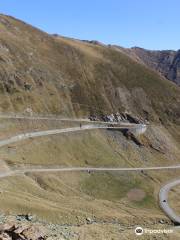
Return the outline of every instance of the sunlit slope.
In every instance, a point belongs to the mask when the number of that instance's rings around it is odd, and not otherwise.
[[[87,115],[93,112],[99,113],[103,112],[122,111],[126,110],[135,114],[149,119],[163,122],[176,121],[179,116],[179,109],[180,89],[167,81],[161,78],[153,72],[141,65],[135,62],[122,53],[103,45],[97,45],[75,40],[51,36],[22,22],[10,17],[1,15],[0,18],[0,78],[0,111],[23,111],[27,108],[31,108],[34,112],[57,113],[64,115]]]

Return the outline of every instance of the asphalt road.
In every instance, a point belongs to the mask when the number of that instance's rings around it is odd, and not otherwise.
[[[79,172],[88,171],[86,172],[93,171],[142,171],[157,170],[161,170],[180,169],[180,165],[177,165],[173,166],[152,167],[132,168],[106,168],[102,167],[96,168],[90,167],[86,168],[80,167],[68,167],[45,168],[39,168],[41,169],[33,168],[22,169],[0,173],[0,178],[17,175],[20,174],[40,172],[68,172],[75,171]],[[104,125],[99,124],[84,125],[81,127],[77,127],[62,129],[58,129],[43,131],[26,133],[11,137],[11,138],[3,140],[0,141],[0,147],[8,145],[17,142],[32,138],[58,134],[63,133],[80,131],[98,129],[114,129],[135,128],[140,126],[138,124],[138,126],[134,124],[127,124],[123,123],[122,126],[109,127],[109,122],[108,124],[103,122]],[[168,193],[171,188],[179,184],[180,184],[180,180],[176,180],[166,185],[160,190],[159,195],[160,205],[162,209],[166,214],[173,222],[180,223],[180,217],[175,214],[173,210],[169,207],[168,202]],[[40,119],[46,119],[50,120],[50,118],[37,118]],[[142,127],[147,126],[142,124]],[[18,118],[20,117],[16,117],[14,118]],[[33,118],[29,118],[27,119],[31,119]],[[13,117],[8,117],[11,118]]]
[[[176,223],[180,224],[180,216],[176,215],[176,214],[170,206],[169,207],[168,200],[168,194],[171,189],[180,184],[180,179],[176,180],[172,180],[174,181],[168,183],[162,187],[159,193],[159,197],[160,205],[162,209],[171,220],[175,223]]]
[[[92,124],[90,125],[83,125],[80,127],[75,127],[63,129],[57,129],[42,131],[25,133],[17,135],[7,139],[3,140],[0,141],[0,147],[7,145],[24,140],[32,138],[40,137],[44,136],[53,135],[64,133],[72,132],[89,130],[98,129],[127,129],[131,128],[132,129],[136,129],[137,126],[132,125],[128,125],[124,124],[121,126],[117,126],[113,127],[106,125],[108,126],[102,125]]]
[[[15,170],[15,171],[17,174],[31,172],[68,172],[84,172],[91,171],[89,172],[107,171],[142,171],[159,170],[165,170],[176,169],[180,169],[180,165],[178,165],[176,166],[155,167],[148,167],[130,168],[121,168],[115,167],[117,168],[105,167],[59,167],[57,166],[53,168],[54,167],[42,168],[34,168],[32,167],[27,169]]]
[[[95,121],[91,121],[90,119],[80,118],[66,118],[50,116],[45,117],[43,116],[32,116],[14,115],[8,115],[4,114],[3,116],[1,113],[0,118],[3,119],[16,119],[33,120],[44,120],[57,121],[74,122],[94,123],[97,124],[105,124],[105,125],[109,124],[116,125],[120,125],[124,126],[125,125],[131,127],[146,126],[146,124],[138,124],[126,122],[125,121],[119,122],[113,122]]]

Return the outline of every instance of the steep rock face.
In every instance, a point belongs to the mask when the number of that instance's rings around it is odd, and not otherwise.
[[[99,44],[95,44],[67,38],[49,35],[25,23],[8,16],[0,15],[0,112],[23,112],[27,110],[37,113],[46,113],[60,114],[63,116],[87,116],[94,113],[103,113],[107,114],[118,111],[122,112],[126,111],[138,117],[147,118],[153,121],[176,121],[180,115],[179,103],[180,101],[180,89],[176,86],[168,81],[164,81],[160,76],[143,65],[139,64],[123,53],[117,51],[107,46]]]
[[[178,85],[180,85],[180,50],[176,51],[169,50],[159,51],[152,51],[136,47],[129,49],[124,49],[122,48],[120,49],[131,57],[140,62],[157,71],[163,76],[172,81]]]
[[[170,79],[174,80],[174,82],[178,84],[180,87],[180,50],[178,50],[173,60],[173,62],[168,73],[167,78]]]

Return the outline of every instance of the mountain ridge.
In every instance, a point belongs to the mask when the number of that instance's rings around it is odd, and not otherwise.
[[[14,18],[0,15],[0,22],[0,134],[1,142],[11,141],[13,136],[22,135],[27,136],[31,131],[36,133],[48,130],[60,129],[65,133],[34,138],[25,139],[21,142],[7,145],[0,149],[1,155],[0,174],[7,173],[14,170],[37,169],[80,167],[89,169],[93,167],[102,168],[128,168],[170,166],[178,165],[180,161],[180,121],[180,89],[177,85],[163,77],[154,70],[129,56],[118,48],[104,45],[96,41],[86,41],[50,35]],[[48,231],[46,239],[85,239],[89,240],[108,239],[134,239],[134,229],[139,225],[144,227],[153,226],[157,229],[174,226],[159,208],[158,193],[163,184],[179,176],[179,169],[176,170],[150,171],[146,170],[131,172],[94,172],[96,171],[49,173],[37,172],[14,176],[1,179],[0,200],[1,209],[0,218],[0,223],[10,223],[8,229],[6,225],[0,234],[8,230],[8,235],[14,234],[14,229],[20,235],[26,223],[32,236],[28,239],[36,239],[33,225],[43,227]],[[119,116],[121,121],[133,116],[135,121],[140,119],[144,124],[148,119],[147,130],[143,135],[137,136],[126,129],[121,130],[99,130],[70,132],[66,129],[75,127],[82,130],[85,123],[79,119],[90,117],[91,120],[102,119],[97,117],[118,112],[123,115],[116,115],[116,121]],[[78,122],[70,121],[51,121],[47,116],[55,118],[78,118]],[[174,200],[170,202],[178,209],[179,190],[174,192]]]
[[[179,88],[170,82],[165,80],[155,72],[136,62],[125,54],[120,52],[108,46],[62,37],[52,36],[12,17],[0,15],[0,58],[1,62],[0,67],[0,110],[3,112],[23,112],[30,107],[34,113],[52,113],[67,116],[87,116],[91,114],[98,114],[127,111],[132,113],[137,116],[160,122],[177,121],[177,117],[180,113],[178,106],[180,92]]]
[[[128,56],[141,63],[144,64],[159,73],[167,79],[173,82],[179,86],[180,86],[180,50],[174,51],[176,50],[149,50],[138,47],[126,48],[124,48],[116,46],[116,47],[121,49],[121,51],[128,55]]]

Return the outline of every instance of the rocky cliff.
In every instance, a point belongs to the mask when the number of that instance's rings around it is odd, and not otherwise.
[[[137,61],[142,63],[155,70],[159,73],[166,78],[170,80],[178,85],[180,85],[180,50],[176,51],[169,50],[159,51],[152,51],[144,49],[142,48],[134,47],[130,49],[125,49],[121,48],[122,52],[123,52]]]

